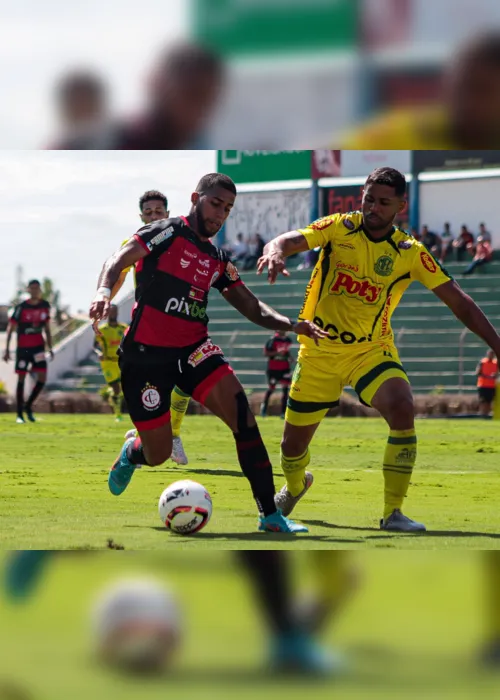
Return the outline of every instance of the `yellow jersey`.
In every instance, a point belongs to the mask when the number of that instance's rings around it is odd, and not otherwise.
[[[371,149],[375,146],[386,149],[443,150],[458,148],[457,144],[452,142],[449,123],[443,108],[439,106],[417,107],[411,109],[398,109],[382,114],[347,134],[334,145],[347,149]]]
[[[127,329],[127,325],[122,323],[118,323],[114,326],[112,326],[108,323],[99,327],[99,330],[102,335],[96,335],[95,345],[100,347],[103,353],[102,362],[118,360],[118,350],[125,331]]]
[[[422,244],[401,229],[394,227],[382,240],[375,240],[363,229],[361,212],[351,212],[344,214],[335,214],[320,219],[299,231],[306,239],[310,249],[321,246],[322,250],[307,287],[299,318],[312,321],[329,333],[329,338],[320,341],[320,349],[327,350],[363,342],[392,341],[391,316],[409,285],[416,280],[431,290],[449,281],[451,277]],[[300,336],[299,340],[304,346],[315,347],[313,340]]]

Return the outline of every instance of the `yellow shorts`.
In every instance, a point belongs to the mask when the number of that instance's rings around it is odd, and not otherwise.
[[[120,380],[121,374],[119,365],[118,361],[111,361],[107,360],[101,362],[101,369],[107,384],[112,384]]]
[[[306,426],[318,423],[324,418],[330,408],[337,406],[344,387],[349,386],[355,389],[362,403],[369,406],[379,387],[388,379],[398,377],[408,381],[396,348],[392,343],[362,343],[356,346],[341,346],[332,352],[326,352],[318,349],[301,346],[290,390],[287,409],[285,418],[288,423],[298,426]]]

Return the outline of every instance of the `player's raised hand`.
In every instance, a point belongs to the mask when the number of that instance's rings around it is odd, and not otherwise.
[[[257,267],[257,274],[260,275],[267,266],[268,270],[268,280],[270,284],[274,284],[277,278],[280,273],[287,277],[291,276],[286,268],[286,260],[279,251],[270,249],[270,251],[266,253],[258,260]]]
[[[293,326],[293,331],[298,335],[303,335],[308,337],[314,340],[317,346],[320,339],[326,338],[330,335],[325,331],[310,321],[306,320],[301,321],[297,321]]]

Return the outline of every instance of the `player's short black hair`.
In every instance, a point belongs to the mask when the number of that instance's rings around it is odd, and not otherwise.
[[[368,177],[364,186],[371,184],[379,184],[389,186],[393,188],[397,197],[401,197],[405,196],[407,188],[407,183],[404,175],[399,171],[393,168],[387,167],[382,167],[374,170]]]
[[[479,60],[500,68],[500,31],[495,30],[480,33],[464,43],[459,52],[459,57],[471,60]]]
[[[37,279],[33,279],[29,281],[27,286],[36,285],[41,286],[40,281]]]
[[[84,70],[78,70],[70,73],[64,76],[58,83],[56,93],[60,102],[65,102],[76,93],[85,92],[99,100],[103,100],[106,92],[106,86],[103,80],[93,72]]]
[[[181,42],[166,50],[163,55],[160,65],[165,69],[171,71],[175,74],[183,77],[205,75],[210,75],[220,79],[225,74],[225,64],[218,53],[209,48],[193,43]]]
[[[235,184],[229,176],[221,173],[210,173],[201,178],[196,188],[196,192],[202,195],[214,187],[219,186],[231,192],[236,196],[237,192]]]
[[[149,190],[142,195],[139,200],[139,207],[142,212],[143,207],[146,202],[154,200],[161,200],[167,210],[168,206],[168,201],[166,196],[162,192],[155,190]]]

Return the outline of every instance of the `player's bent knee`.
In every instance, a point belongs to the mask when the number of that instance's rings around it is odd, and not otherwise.
[[[413,397],[411,396],[395,397],[390,401],[387,407],[387,413],[386,417],[390,425],[396,429],[404,429],[413,427],[414,421],[414,404]]]

